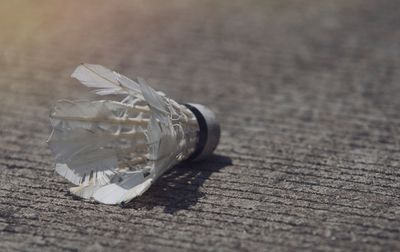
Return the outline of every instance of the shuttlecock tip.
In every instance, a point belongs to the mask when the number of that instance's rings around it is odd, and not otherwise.
[[[211,155],[216,148],[219,142],[220,136],[220,126],[214,113],[210,109],[203,105],[194,103],[188,103],[184,105],[189,108],[196,117],[199,125],[200,130],[199,137],[199,141],[195,151],[189,159],[196,160],[202,160],[206,158]]]

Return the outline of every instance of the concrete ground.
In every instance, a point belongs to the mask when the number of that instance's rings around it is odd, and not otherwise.
[[[353,0],[319,1],[315,0],[251,1],[228,0],[224,1],[120,1],[44,1],[1,1],[0,10],[0,251],[133,251],[137,250],[186,251],[297,251],[301,250],[326,251],[394,251],[400,249],[400,69],[400,2],[396,0]],[[85,98],[87,90],[68,76],[80,62],[101,64],[132,77],[141,75],[154,87],[181,101],[192,101],[207,105],[217,113],[222,125],[222,139],[215,156],[204,162],[181,165],[163,176],[149,191],[123,208],[82,201],[68,194],[69,183],[54,173],[54,161],[45,142],[50,132],[48,115],[50,106],[59,98]]]

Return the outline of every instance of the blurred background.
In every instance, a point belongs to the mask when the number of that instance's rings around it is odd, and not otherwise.
[[[187,1],[181,0],[121,1],[53,1],[1,0],[0,6],[0,250],[134,250],[216,250],[221,251],[288,250],[309,249],[331,251],[343,250],[386,251],[399,249],[400,205],[399,139],[400,83],[400,2],[393,0],[343,0],[329,1],[311,0]],[[68,193],[68,183],[53,173],[54,162],[45,142],[50,132],[48,114],[50,105],[60,98],[80,99],[88,96],[88,91],[69,75],[82,62],[104,65],[129,77],[142,76],[156,89],[179,101],[190,101],[205,104],[215,111],[222,124],[222,138],[215,157],[206,162],[180,167],[167,174],[144,195],[125,208],[99,205],[74,199]]]

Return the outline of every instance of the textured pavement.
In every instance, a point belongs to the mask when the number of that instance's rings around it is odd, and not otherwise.
[[[157,250],[164,251],[297,251],[302,250],[325,251],[400,251],[400,14],[400,2],[396,0],[373,0],[213,1],[0,1],[0,251],[111,251]],[[183,164],[167,173],[143,195],[123,208],[79,200],[68,194],[69,183],[54,173],[54,162],[45,142],[50,132],[48,116],[49,108],[58,98],[87,98],[87,90],[68,76],[80,62],[101,64],[131,77],[138,76],[145,77],[153,87],[180,101],[190,101],[205,104],[215,111],[222,124],[222,138],[215,156],[204,162]]]

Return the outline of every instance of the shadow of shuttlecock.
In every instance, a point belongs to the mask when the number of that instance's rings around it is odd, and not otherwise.
[[[176,166],[158,179],[154,185],[145,193],[140,197],[135,199],[123,207],[125,208],[144,209],[142,208],[151,209],[157,207],[163,207],[165,213],[173,213],[183,209],[187,209],[196,204],[205,195],[200,190],[204,183],[213,173],[218,171],[227,166],[232,165],[232,161],[228,156],[213,155],[206,160],[199,162],[185,162]]]

